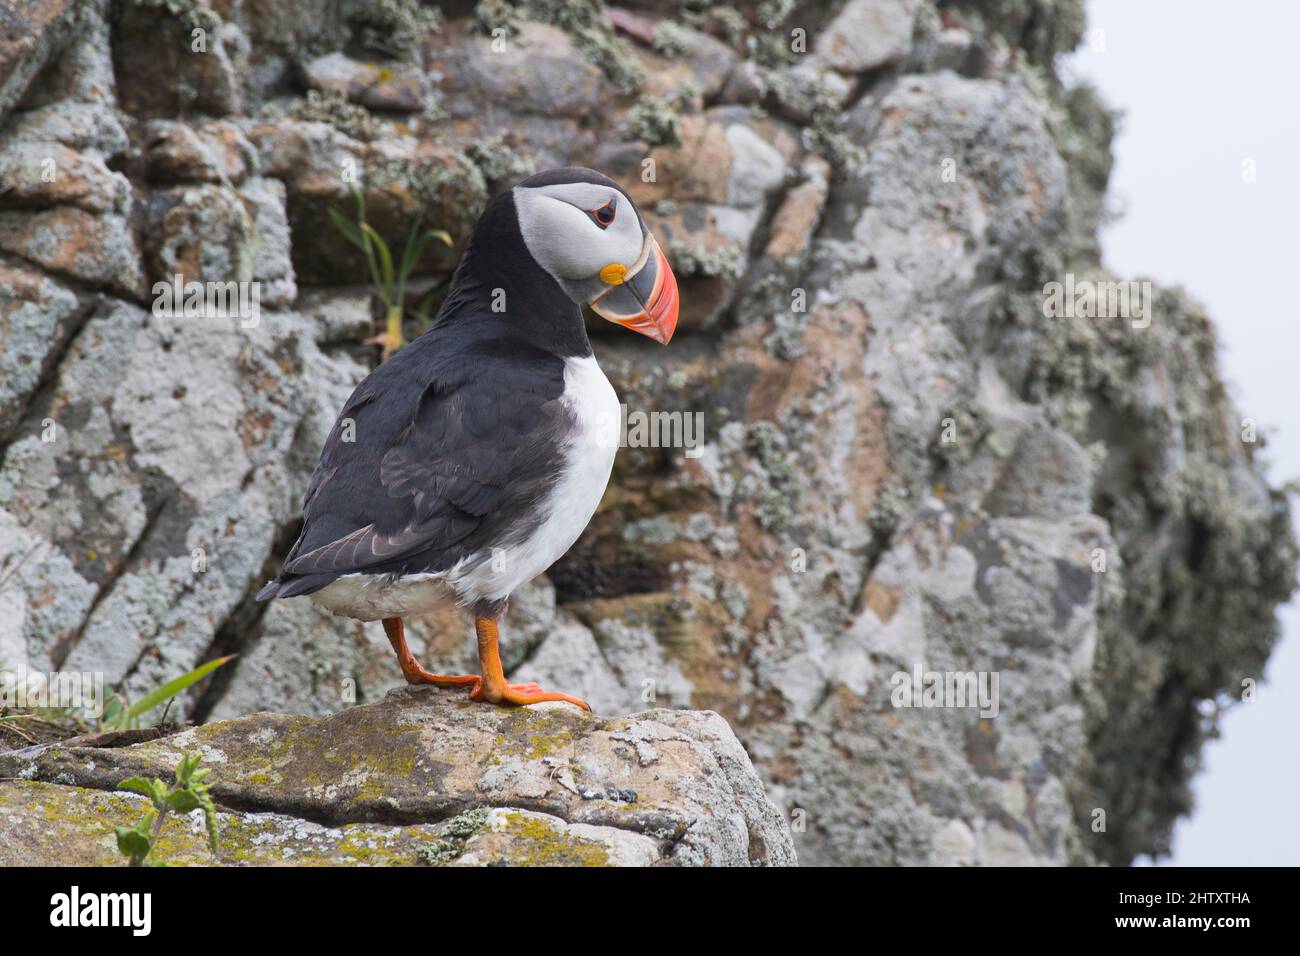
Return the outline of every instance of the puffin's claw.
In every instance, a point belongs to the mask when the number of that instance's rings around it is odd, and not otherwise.
[[[484,691],[482,682],[471,691],[470,698],[475,701],[495,703],[501,705],[524,705],[552,701],[562,701],[572,704],[590,712],[591,708],[587,703],[579,698],[559,692],[550,692],[542,690],[538,684],[532,682],[521,684],[504,684],[499,691],[496,699],[490,700]]]
[[[590,712],[590,707],[585,701],[567,694],[546,691],[536,682],[505,684],[498,700],[489,700],[483,690],[482,678],[477,675],[442,675],[432,673],[417,665],[417,670],[404,674],[408,683],[415,685],[426,684],[448,687],[471,687],[470,698],[477,702],[487,702],[505,705],[522,705],[547,701],[565,701]]]

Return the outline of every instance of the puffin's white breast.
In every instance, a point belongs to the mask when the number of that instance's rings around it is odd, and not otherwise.
[[[543,520],[525,538],[501,548],[493,555],[475,555],[453,570],[447,576],[465,602],[482,599],[495,600],[507,597],[517,588],[544,571],[570,548],[591,520],[608,483],[621,434],[621,409],[616,393],[593,356],[566,359],[565,390],[560,400],[567,406],[575,423],[563,451],[564,464],[549,496],[540,503]]]

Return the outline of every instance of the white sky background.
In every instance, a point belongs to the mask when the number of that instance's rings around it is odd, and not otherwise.
[[[1126,113],[1115,146],[1110,200],[1125,213],[1102,233],[1104,264],[1123,278],[1145,277],[1185,287],[1206,305],[1219,330],[1222,369],[1241,416],[1254,418],[1269,441],[1265,453],[1274,482],[1300,477],[1300,314],[1294,294],[1300,261],[1300,2],[1279,0],[1088,0],[1088,28],[1104,30],[1104,49],[1083,48],[1060,63],[1068,76],[1089,78],[1110,105]],[[1300,829],[1295,820],[1300,764],[1300,609],[1294,601],[1282,612],[1284,638],[1271,658],[1255,704],[1238,704],[1222,721],[1222,738],[1207,746],[1205,771],[1195,780],[1196,810],[1176,828],[1172,863],[1179,865],[1300,865]],[[1255,160],[1257,181],[1242,182],[1244,159]]]

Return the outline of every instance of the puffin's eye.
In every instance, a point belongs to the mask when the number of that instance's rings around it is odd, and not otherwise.
[[[600,228],[605,229],[615,221],[616,211],[612,200],[604,205],[594,210],[589,211],[589,215]]]

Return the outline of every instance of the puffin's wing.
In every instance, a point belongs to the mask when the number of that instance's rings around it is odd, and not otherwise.
[[[263,589],[258,598],[308,593],[344,574],[441,571],[480,548],[518,507],[529,503],[549,485],[561,467],[563,435],[571,423],[560,399],[564,390],[564,360],[540,351],[529,355],[471,354],[454,361],[445,356],[428,368],[400,353],[366,379],[347,402],[327,441],[305,497],[303,532],[284,563],[282,576]]]

